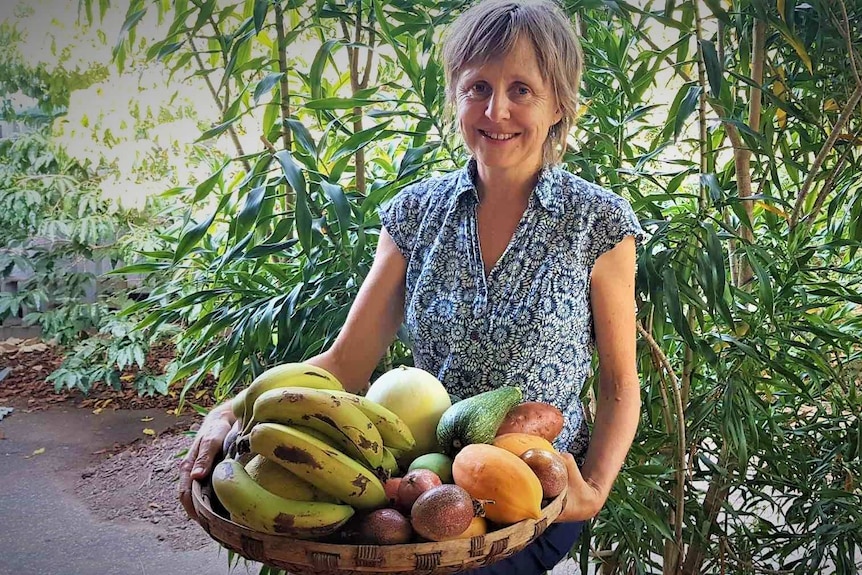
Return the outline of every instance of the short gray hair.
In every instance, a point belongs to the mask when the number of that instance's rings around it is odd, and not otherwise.
[[[447,102],[454,107],[456,103],[455,94],[458,80],[465,67],[476,64],[482,65],[495,57],[507,54],[521,37],[527,38],[534,47],[543,78],[550,81],[563,118],[550,129],[543,151],[544,163],[558,163],[562,158],[567,135],[577,116],[579,87],[583,64],[583,54],[574,24],[554,0],[482,0],[464,12],[451,24],[445,36],[443,46],[443,61],[447,86]]]

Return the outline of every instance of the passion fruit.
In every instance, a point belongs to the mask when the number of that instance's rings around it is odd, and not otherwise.
[[[458,537],[469,527],[474,516],[474,507],[472,497],[462,488],[453,484],[444,484],[433,488],[421,494],[415,502],[411,510],[411,523],[415,531],[424,538],[435,541],[441,541]]]

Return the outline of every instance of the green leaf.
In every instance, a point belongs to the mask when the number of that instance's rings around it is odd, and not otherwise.
[[[327,61],[331,56],[331,52],[333,47],[341,45],[345,43],[343,39],[329,39],[320,47],[315,55],[309,74],[309,83],[313,100],[322,98],[323,78],[323,71]]]
[[[363,98],[346,98],[330,97],[311,100],[307,101],[303,107],[312,110],[330,110],[351,109],[365,106],[373,104],[377,104],[386,102],[391,100],[386,100]]]
[[[423,166],[422,159],[430,150],[437,146],[425,145],[417,148],[409,148],[404,154],[399,165],[398,172],[396,179],[402,179],[416,172]]]
[[[240,117],[234,117],[204,132],[200,137],[195,140],[195,143],[199,143],[217,136],[229,129]]]
[[[282,167],[285,176],[288,183],[295,192],[305,194],[307,193],[306,182],[304,175],[294,162],[291,153],[287,150],[283,150],[276,153],[275,157]]]
[[[351,211],[349,203],[340,185],[335,184],[325,181],[321,181],[320,185],[325,194],[330,200],[334,206],[338,222],[341,237],[342,245],[346,246],[348,243],[348,232],[351,220]]]
[[[260,244],[247,251],[245,255],[245,259],[257,259],[279,253],[284,253],[297,243],[297,239],[290,239],[284,242]]]
[[[779,21],[770,18],[770,24],[777,28],[787,42],[796,52],[805,65],[809,73],[813,75],[813,62],[802,41],[792,33],[792,31],[785,25]]]
[[[358,150],[377,138],[384,136],[384,131],[391,122],[391,119],[380,124],[353,134],[344,142],[332,156],[331,161],[335,161],[344,156],[353,154]]]
[[[686,342],[692,347],[696,347],[693,335],[691,331],[687,320],[684,314],[678,286],[675,274],[672,268],[666,267],[663,273],[664,298],[667,310],[675,329]]]
[[[253,20],[255,32],[259,34],[263,28],[266,20],[267,11],[271,0],[254,0],[253,16]]]
[[[195,190],[195,194],[192,201],[194,203],[198,203],[208,196],[220,179],[223,171],[229,163],[225,162],[220,168],[197,186]]]
[[[310,254],[312,246],[312,216],[308,205],[309,199],[304,185],[301,189],[294,188],[296,193],[295,216],[295,220],[296,228],[300,244],[303,250],[306,254]]]
[[[426,65],[425,74],[425,80],[423,88],[423,103],[427,110],[433,110],[438,99],[438,74],[439,66],[436,59],[430,59]]]
[[[198,243],[202,239],[220,211],[221,211],[230,199],[230,195],[225,195],[216,209],[205,219],[185,232],[181,237],[174,254],[174,263],[178,262],[188,254]]]
[[[246,236],[235,245],[219,259],[216,268],[219,271],[223,266],[237,258],[245,249],[247,245],[251,242],[255,235],[255,231],[253,230],[246,234]]]
[[[139,274],[146,274],[166,269],[170,266],[166,263],[142,263],[134,264],[114,269],[107,273],[110,275]]]
[[[758,285],[759,300],[758,304],[759,308],[765,311],[768,315],[773,316],[775,311],[774,300],[774,293],[772,287],[771,277],[761,262],[755,248],[749,245],[745,245],[744,248],[749,262],[754,270],[757,277]]]
[[[255,103],[258,103],[259,99],[265,94],[269,93],[275,85],[279,83],[282,77],[284,77],[284,73],[278,72],[280,73],[272,73],[263,78],[256,86],[253,95],[253,99]]]
[[[297,141],[303,149],[305,151],[312,156],[317,156],[317,147],[311,134],[302,122],[288,117],[285,122],[291,131]]]
[[[680,134],[688,118],[698,106],[699,98],[702,90],[700,86],[691,85],[681,103],[674,119],[674,141],[678,140]]]
[[[721,93],[722,77],[722,66],[720,62],[713,42],[706,40],[700,40],[701,48],[705,64],[712,97],[719,98]]]
[[[257,220],[262,203],[266,193],[266,186],[258,186],[250,191],[246,197],[245,205],[237,217],[236,229],[236,236],[244,236]]]

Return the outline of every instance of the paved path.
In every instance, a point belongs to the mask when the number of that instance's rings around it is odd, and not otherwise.
[[[76,498],[71,487],[93,461],[93,451],[111,447],[115,442],[128,443],[141,436],[143,417],[154,417],[147,425],[158,432],[175,423],[176,419],[159,409],[143,410],[106,410],[97,416],[85,409],[66,407],[31,413],[18,409],[0,421],[0,545],[0,575],[220,575],[229,573],[227,555],[217,544],[195,551],[176,551],[159,538],[158,526],[106,521],[94,516],[82,501]],[[230,573],[237,575],[259,572],[256,565],[248,569],[241,564]],[[45,447],[44,454],[34,456],[32,452]]]

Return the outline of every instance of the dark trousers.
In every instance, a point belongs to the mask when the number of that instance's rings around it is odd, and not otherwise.
[[[552,523],[541,536],[522,550],[504,559],[482,568],[462,572],[457,575],[541,575],[550,570],[566,556],[579,538],[584,526],[584,522],[568,522],[564,523]]]

